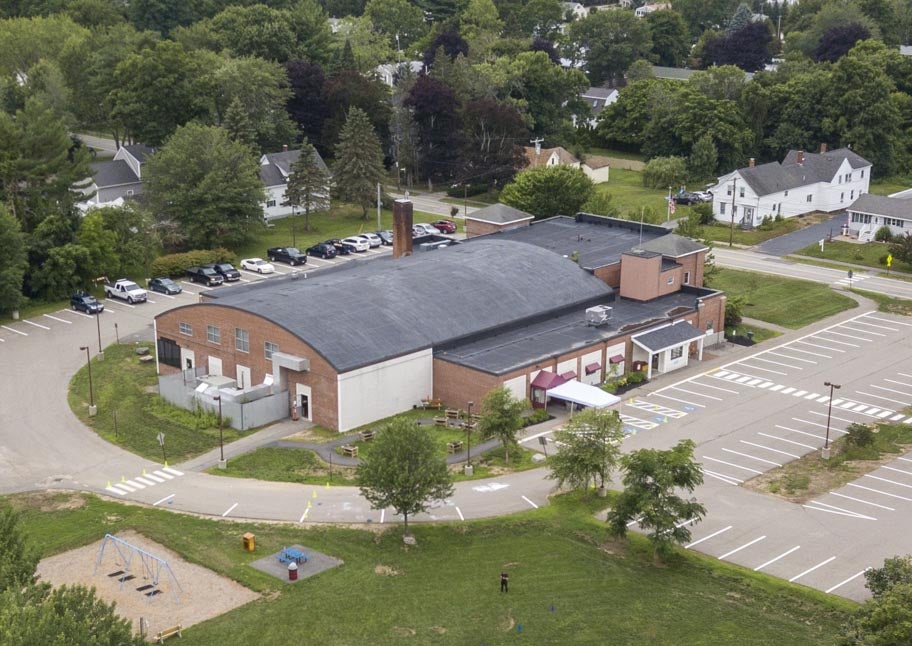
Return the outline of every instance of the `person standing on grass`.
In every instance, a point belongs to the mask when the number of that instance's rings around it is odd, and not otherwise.
[[[500,588],[501,592],[508,593],[508,582],[509,578],[508,573],[502,572],[500,576]]]

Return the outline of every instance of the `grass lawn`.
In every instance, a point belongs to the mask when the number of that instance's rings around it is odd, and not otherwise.
[[[756,228],[752,230],[744,230],[736,225],[732,231],[730,225],[720,222],[701,227],[698,237],[714,241],[721,246],[727,245],[730,237],[735,245],[751,246],[759,244],[767,240],[798,230],[801,225],[794,219],[786,219],[775,223],[767,230]]]
[[[611,157],[622,159],[645,162],[645,156],[640,153],[634,152],[617,150],[597,147],[591,147],[585,153],[589,155]],[[610,174],[614,173],[616,169],[611,169]]]
[[[642,173],[635,171],[620,169],[611,169],[610,180],[596,185],[594,190],[598,193],[604,193],[611,196],[613,205],[619,209],[621,218],[633,220],[639,220],[641,216],[641,209],[645,209],[645,222],[650,223],[665,222],[667,215],[667,190],[654,189],[645,187],[642,183]],[[674,217],[680,217],[689,211],[689,207],[679,206]]]
[[[725,332],[726,338],[731,338],[737,336],[751,338],[755,344],[757,343],[780,336],[779,332],[758,326],[742,323],[735,327],[726,327]],[[747,335],[750,332],[752,336]]]
[[[297,216],[273,220],[272,226],[258,229],[252,240],[235,250],[238,258],[255,257],[266,257],[266,248],[280,246],[291,246],[294,240],[297,247],[303,250],[312,245],[330,238],[341,238],[378,230],[376,208],[369,209],[366,220],[362,218],[362,212],[359,207],[348,205],[335,206],[331,211],[310,214],[310,230],[305,230],[305,218],[300,212]],[[390,229],[392,225],[392,211],[384,209],[381,213],[381,229]],[[416,222],[437,220],[441,216],[415,211],[414,218]]]
[[[869,190],[871,194],[880,195],[887,195],[908,189],[910,185],[909,179],[901,177],[879,179],[871,182]]]
[[[45,314],[52,313],[60,310],[69,308],[69,300],[62,301],[48,302],[36,300],[30,300],[26,304],[19,308],[20,320],[35,318]],[[0,324],[7,324],[14,321],[9,314],[0,314]],[[100,298],[103,296],[103,289],[98,289],[95,295]]]
[[[886,312],[908,316],[912,316],[912,300],[906,299],[892,298],[881,293],[871,292],[863,290],[853,289],[853,292],[877,302],[879,311]]]
[[[880,261],[889,253],[888,244],[873,242],[860,244],[842,241],[832,241],[824,245],[824,250],[820,251],[819,244],[813,244],[794,253],[798,255],[828,260],[832,260],[870,267],[886,271],[886,265]],[[912,272],[912,265],[894,258],[891,269],[894,272]]]
[[[726,268],[719,270],[711,276],[711,288],[725,291],[730,299],[741,296],[745,299],[744,316],[797,330],[808,324],[857,306],[854,300],[833,290],[824,284]]]
[[[401,526],[390,525],[386,532],[316,525],[226,523],[77,495],[19,496],[10,500],[24,510],[23,527],[45,556],[97,541],[107,532],[131,529],[263,594],[260,600],[184,631],[184,646],[239,644],[275,645],[296,642],[312,644],[502,644],[520,641],[530,644],[817,644],[830,643],[855,604],[683,551],[664,566],[653,565],[651,550],[636,536],[628,543],[605,543],[605,526],[591,516],[603,499],[564,496],[548,507],[497,520],[462,523],[412,525],[418,545],[406,548],[401,541]],[[291,586],[251,568],[246,564],[296,542],[343,560],[345,564]],[[240,536],[248,530],[257,534],[257,553],[242,552]],[[510,594],[499,593],[499,572],[510,572]]]
[[[330,480],[328,463],[324,462],[315,452],[309,449],[303,449],[268,447],[261,447],[252,452],[229,460],[225,470],[214,468],[207,470],[210,474],[223,476],[316,485],[323,485]],[[354,469],[349,467],[340,467],[334,464],[331,482],[338,485],[355,485]]]
[[[218,446],[219,442],[217,414],[195,414],[166,403],[157,396],[157,379],[154,362],[141,363],[134,351],[137,345],[153,348],[151,343],[133,345],[113,345],[106,348],[104,360],[92,359],[93,390],[98,413],[93,419],[88,416],[89,393],[87,368],[83,366],[71,380],[68,399],[71,408],[78,417],[107,441],[152,460],[162,460],[162,452],[157,440],[157,433],[162,432],[165,436],[165,446],[168,462],[178,462]],[[225,424],[223,431],[225,442],[231,442],[241,435]]]

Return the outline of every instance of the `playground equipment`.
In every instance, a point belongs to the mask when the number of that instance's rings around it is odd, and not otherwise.
[[[148,552],[133,544],[109,534],[106,534],[100,548],[93,575],[97,572],[109,542],[116,551],[115,564],[123,568],[108,575],[110,577],[119,577],[121,590],[125,582],[135,579],[133,557],[139,556],[139,571],[144,579],[151,582],[136,588],[145,595],[149,604],[153,597],[160,593],[159,586],[162,573],[166,574],[171,584],[170,589],[175,603],[180,603],[179,594],[182,589],[167,561]]]

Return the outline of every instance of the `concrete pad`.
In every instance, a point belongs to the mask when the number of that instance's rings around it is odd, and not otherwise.
[[[315,575],[323,571],[342,565],[343,561],[296,544],[288,546],[305,554],[309,558],[306,562],[298,565],[298,581]],[[279,551],[270,555],[248,564],[256,569],[289,583],[296,583],[288,580],[288,564],[279,561]]]

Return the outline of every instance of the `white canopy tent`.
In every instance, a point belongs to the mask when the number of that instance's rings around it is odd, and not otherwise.
[[[620,402],[620,398],[604,391],[600,388],[574,380],[570,380],[545,392],[547,396],[566,401],[576,405],[594,408],[606,408]]]

